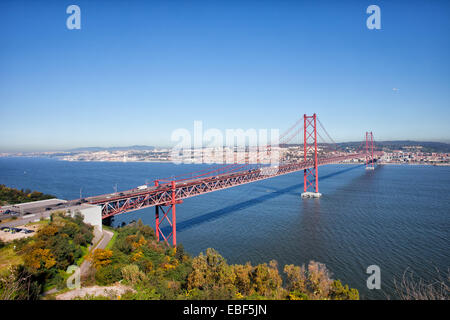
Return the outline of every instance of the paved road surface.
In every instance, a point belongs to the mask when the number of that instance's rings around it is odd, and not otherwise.
[[[12,220],[8,222],[2,223],[0,223],[1,228],[2,227],[15,227],[24,225],[28,223],[38,221],[42,218],[46,219],[50,217],[51,212],[42,212],[44,213],[40,213],[34,214],[29,217],[26,216],[26,215],[15,220]]]
[[[103,231],[101,234],[97,235],[97,239],[94,238],[94,243],[99,242],[92,248],[91,248],[90,252],[92,252],[96,249],[105,249],[109,242],[113,236],[113,232],[103,229]],[[91,262],[86,260],[81,264],[80,269],[81,278],[88,272],[91,267]],[[98,241],[98,237],[102,237],[100,241]]]

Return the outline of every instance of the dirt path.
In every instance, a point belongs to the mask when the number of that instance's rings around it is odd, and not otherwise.
[[[121,284],[117,284],[109,286],[101,287],[99,286],[85,287],[78,289],[72,290],[56,296],[56,300],[71,300],[78,297],[84,298],[86,295],[95,296],[104,296],[110,299],[119,299],[125,292],[130,291],[134,291],[132,288]]]

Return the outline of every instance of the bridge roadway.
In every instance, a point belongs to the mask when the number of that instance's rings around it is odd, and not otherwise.
[[[164,183],[158,186],[150,186],[145,189],[132,189],[118,193],[114,193],[85,198],[84,202],[102,206],[102,219],[123,213],[154,206],[167,205],[173,202],[180,203],[184,199],[215,191],[221,190],[232,187],[291,173],[314,167],[313,160],[304,162],[283,164],[276,166],[222,174],[189,180]],[[318,166],[330,164],[352,159],[362,159],[371,154],[364,152],[318,159]],[[382,151],[377,151],[372,154],[377,157],[382,155]]]

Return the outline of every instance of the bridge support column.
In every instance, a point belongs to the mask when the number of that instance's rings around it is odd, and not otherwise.
[[[160,227],[159,214],[159,210],[160,206],[155,206],[155,228],[156,238],[159,243],[160,240]]]
[[[176,202],[175,197],[176,199],[175,192],[175,183],[176,182],[172,181],[172,200],[171,204],[172,216],[172,243],[175,248],[177,243],[176,238]]]
[[[308,162],[308,154],[312,152],[309,162],[311,162],[311,168],[304,169],[304,191],[301,196],[304,198],[318,198],[322,195],[319,191],[318,184],[318,167],[317,144],[317,117],[314,112],[313,116],[308,116],[304,114],[304,157],[304,162]],[[312,191],[308,191],[311,187]]]
[[[172,180],[171,200],[165,204],[155,206],[155,230],[157,241],[164,240],[168,244],[171,237],[172,239],[172,244],[175,248],[177,243],[176,236],[176,204],[180,204],[183,202],[180,200],[176,200],[175,186],[175,182]],[[162,230],[161,225],[165,220],[171,228],[171,232],[166,235]],[[160,220],[160,210],[162,213],[162,217]],[[168,217],[171,215],[171,218]]]

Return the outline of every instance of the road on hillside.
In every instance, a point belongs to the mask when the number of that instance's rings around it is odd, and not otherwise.
[[[97,243],[97,245],[90,250],[92,252],[97,249],[105,249],[114,234],[113,232],[103,229],[102,236],[101,240]],[[91,267],[91,262],[87,260],[86,260],[81,264],[80,269],[80,276],[82,277],[88,272]]]

